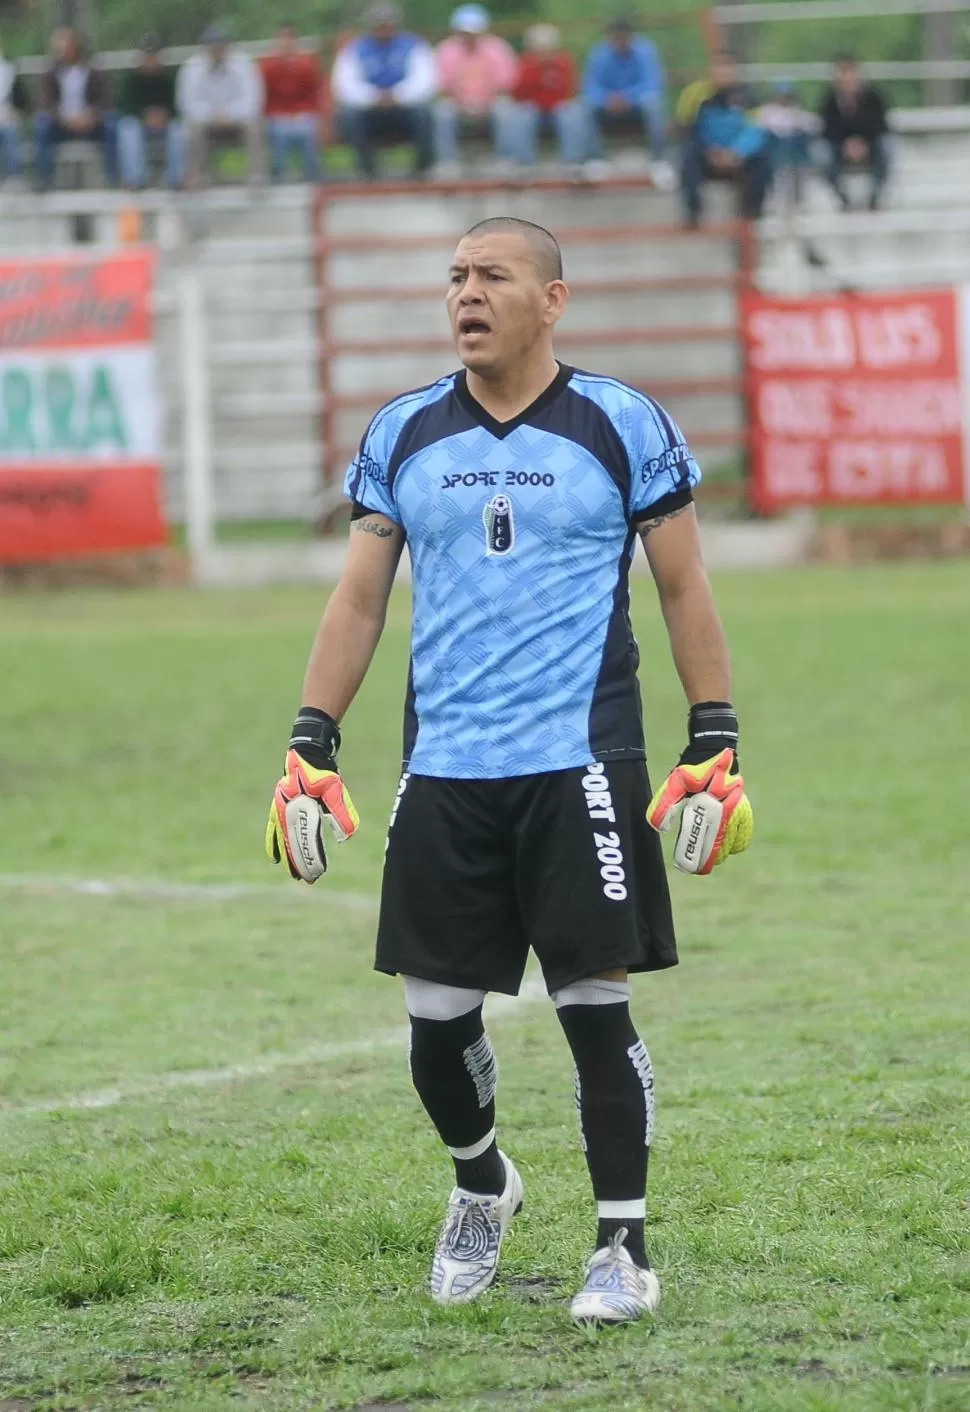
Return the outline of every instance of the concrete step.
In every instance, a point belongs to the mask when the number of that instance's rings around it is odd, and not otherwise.
[[[539,223],[559,234],[576,227],[603,227],[642,223],[660,223],[677,218],[676,198],[645,186],[631,191],[604,186],[578,186],[561,191],[532,190],[527,186],[514,186],[485,193],[467,193],[429,190],[419,195],[373,195],[335,199],[327,206],[323,224],[324,233],[331,237],[394,235],[459,238],[471,225],[497,215],[512,215]]]
[[[646,342],[637,345],[584,347],[572,344],[565,328],[556,345],[560,356],[570,364],[639,383],[651,380],[736,377],[740,375],[739,355],[734,340],[670,342]],[[337,395],[362,395],[374,389],[404,389],[429,383],[455,367],[456,359],[444,350],[440,353],[396,354],[389,350],[380,354],[361,355],[347,354],[336,360],[330,372],[333,389]]]
[[[619,292],[583,292],[573,296],[559,331],[611,328],[626,330],[677,325],[724,326],[736,318],[736,297],[732,290],[699,288],[695,291],[636,291],[625,295]],[[350,341],[360,338],[386,337],[389,348],[399,339],[447,337],[449,325],[444,300],[393,302],[372,298],[335,305],[330,316],[330,334],[336,341]]]
[[[677,229],[663,236],[623,242],[564,244],[563,251],[567,281],[614,279],[734,273],[738,254],[731,243],[700,230],[689,235]],[[331,286],[342,292],[374,293],[383,288],[439,288],[444,299],[449,251],[433,249],[401,250],[390,259],[387,252],[362,251],[355,254],[335,254],[327,264]]]

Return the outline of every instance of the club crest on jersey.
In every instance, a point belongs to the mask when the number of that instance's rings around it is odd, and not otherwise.
[[[483,523],[485,528],[486,550],[487,556],[509,554],[513,548],[515,540],[514,514],[510,497],[502,493],[491,498],[485,505],[483,511]]]

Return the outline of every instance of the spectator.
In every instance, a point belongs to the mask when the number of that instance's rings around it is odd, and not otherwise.
[[[437,86],[432,51],[422,38],[401,28],[402,14],[399,6],[391,0],[380,0],[364,13],[365,32],[339,51],[330,83],[338,110],[338,125],[345,141],[355,148],[359,173],[370,180],[376,175],[376,148],[379,143],[410,141],[415,148],[415,174],[425,173],[432,164],[432,128],[430,104]]]
[[[869,170],[872,182],[869,209],[877,210],[889,170],[888,127],[886,105],[880,91],[873,85],[864,83],[859,67],[854,58],[846,55],[835,59],[832,85],[827,92],[821,110],[823,136],[828,146],[827,176],[844,210],[851,205],[841,180],[846,167]]]
[[[13,63],[4,57],[2,35],[0,35],[0,157],[2,161],[2,175],[9,180],[21,175],[20,137],[20,120],[26,111],[26,96],[22,80]]]
[[[584,77],[584,94],[591,117],[592,152],[599,163],[603,156],[603,135],[608,131],[643,129],[652,155],[652,175],[655,185],[669,190],[675,183],[674,171],[665,159],[667,136],[665,98],[666,78],[661,58],[655,44],[646,37],[635,33],[633,22],[626,18],[616,18],[608,26],[608,37],[593,49],[587,61]]]
[[[142,56],[139,64],[127,77],[121,105],[124,113],[118,124],[118,148],[122,182],[135,190],[147,186],[149,149],[153,147],[164,154],[164,181],[170,188],[177,189],[183,181],[185,153],[184,130],[175,117],[175,74],[161,63],[161,41],[156,35],[147,35],[142,42]]]
[[[275,51],[260,61],[265,93],[265,117],[270,156],[270,170],[275,181],[284,175],[289,152],[297,152],[305,180],[318,181],[320,176],[319,148],[321,124],[322,75],[316,54],[299,51],[297,32],[292,24],[284,23],[279,26]]]
[[[817,121],[813,114],[807,112],[801,104],[794,84],[791,80],[779,79],[774,84],[771,98],[757,110],[757,123],[767,133],[773,185],[781,189],[785,205],[789,207],[797,206],[801,202],[804,174],[811,165],[810,138],[817,129]]]
[[[202,185],[207,172],[209,147],[212,141],[223,142],[243,141],[246,149],[250,184],[260,184],[265,178],[264,136],[262,115],[263,91],[259,68],[247,54],[230,49],[227,33],[218,26],[209,26],[200,38],[205,50],[192,56],[180,69],[176,85],[176,105],[186,124],[188,144],[187,184],[194,189]]]
[[[117,179],[116,118],[108,104],[109,93],[105,77],[88,59],[83,42],[75,29],[64,27],[54,32],[53,40],[54,60],[42,77],[40,87],[40,108],[35,118],[36,162],[38,182],[43,189],[49,188],[53,182],[55,149],[61,141],[89,141],[100,145],[106,181],[113,186]]]
[[[722,53],[715,56],[712,66],[713,95],[700,105],[694,125],[684,142],[682,164],[682,191],[688,228],[697,228],[701,213],[701,186],[704,179],[730,180],[737,185],[742,216],[760,218],[770,180],[771,166],[767,134],[748,115],[751,101],[747,91],[737,83],[735,64],[730,54]]]
[[[516,157],[523,166],[534,166],[536,159],[536,138],[540,131],[554,131],[558,141],[561,161],[568,166],[580,167],[587,153],[588,135],[585,111],[577,99],[578,79],[575,61],[571,55],[561,47],[560,32],[555,25],[535,24],[525,32],[525,47],[513,95],[519,105],[517,113]]]
[[[693,81],[683,88],[677,100],[674,117],[674,124],[678,138],[682,138],[693,128],[700,106],[714,94],[717,86],[709,75]]]
[[[459,130],[489,130],[496,155],[506,161],[514,159],[516,130],[516,109],[511,94],[518,76],[518,60],[510,45],[498,36],[490,33],[489,13],[479,4],[462,4],[452,13],[450,24],[453,34],[438,46],[436,53],[440,94],[435,106],[435,156],[443,175],[454,172],[458,165]]]

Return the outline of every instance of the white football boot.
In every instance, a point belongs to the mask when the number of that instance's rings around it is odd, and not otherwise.
[[[477,1194],[456,1187],[451,1193],[447,1214],[439,1236],[432,1265],[430,1284],[432,1298],[441,1305],[470,1303],[483,1293],[495,1278],[502,1241],[514,1215],[521,1209],[523,1201],[523,1184],[514,1164],[500,1151],[506,1174],[505,1188],[499,1196]]]
[[[584,1286],[571,1302],[571,1316],[576,1323],[620,1324],[633,1321],[656,1310],[660,1301],[660,1283],[654,1271],[637,1266],[623,1244],[627,1235],[626,1228],[620,1228],[607,1246],[596,1251],[588,1262]]]

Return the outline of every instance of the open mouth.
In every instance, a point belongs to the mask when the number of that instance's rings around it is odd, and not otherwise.
[[[461,336],[470,336],[488,334],[491,330],[487,322],[478,317],[470,316],[463,316],[458,322],[458,331]]]

